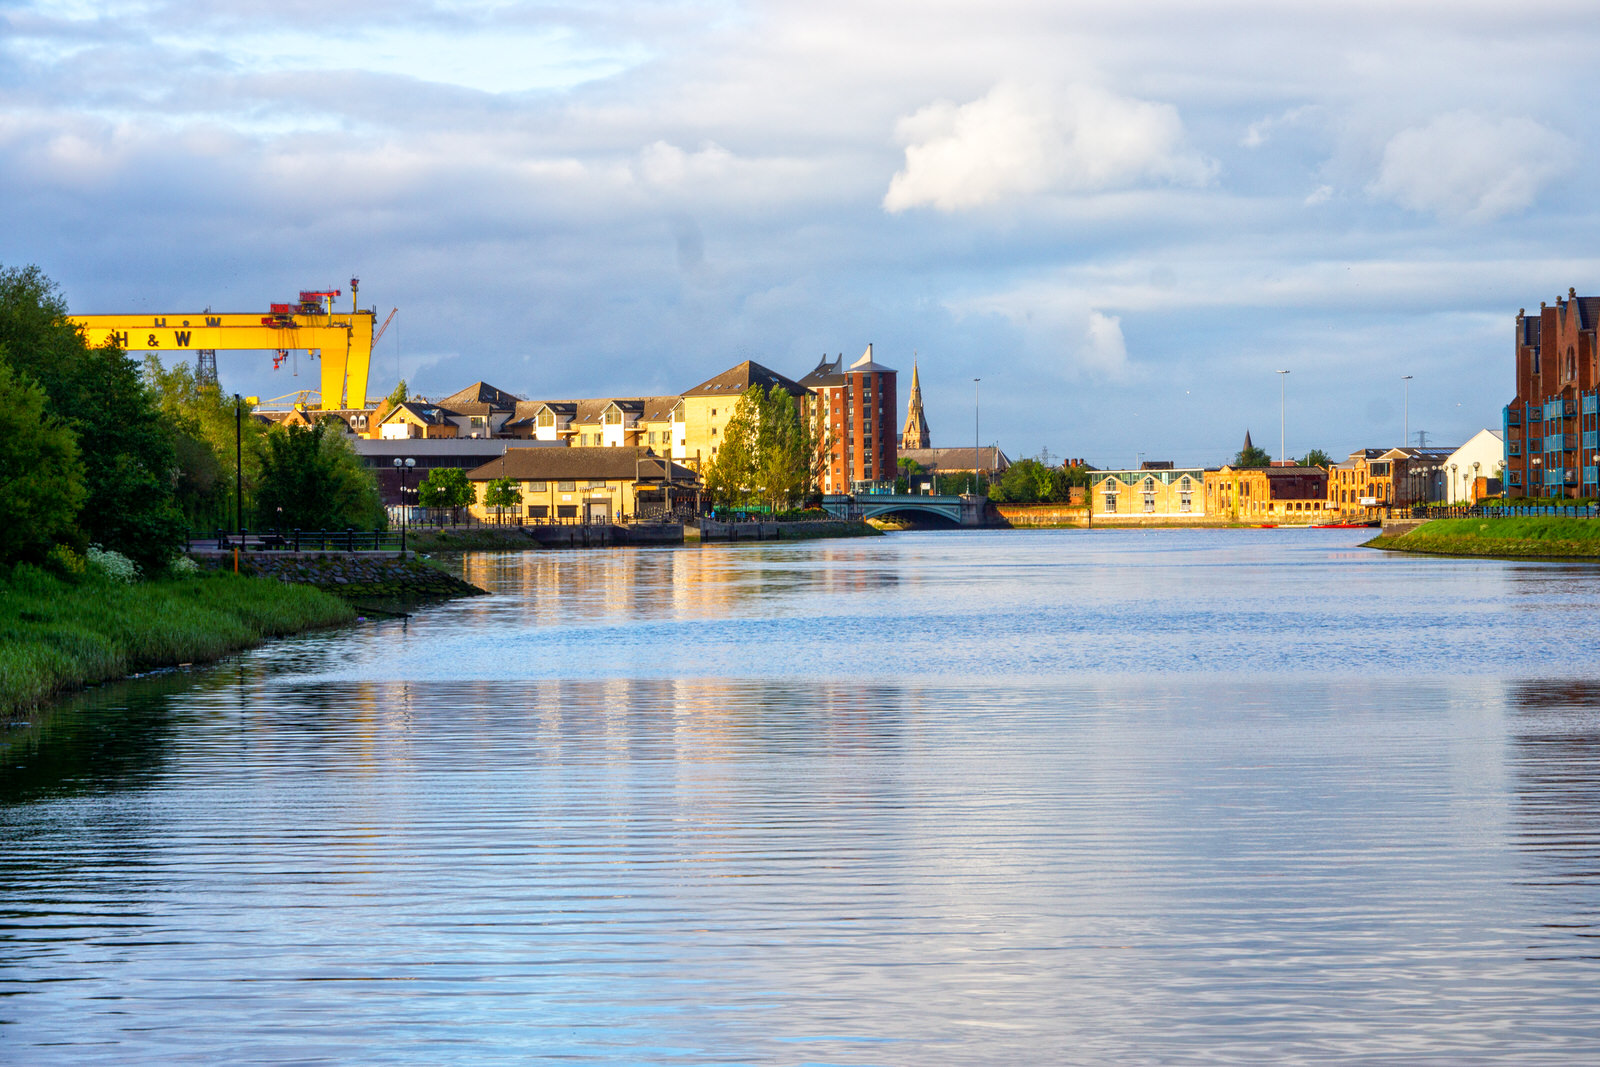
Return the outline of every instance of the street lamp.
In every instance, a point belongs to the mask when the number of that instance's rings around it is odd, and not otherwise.
[[[399,497],[400,501],[402,524],[407,524],[406,485],[407,475],[415,466],[416,460],[411,457],[402,458],[397,457],[392,460],[394,466],[400,475],[401,484]]]
[[[1449,503],[1454,504],[1459,502],[1460,495],[1457,474],[1457,464],[1453,462],[1450,466],[1451,473],[1450,490],[1450,499]]]
[[[1290,371],[1285,369],[1275,371],[1280,377],[1280,463],[1286,463],[1286,448],[1284,404],[1284,387],[1285,377]]]
[[[236,521],[235,532],[242,534],[242,398],[240,394],[234,393],[236,421],[236,506],[235,511]]]
[[[1409,446],[1409,382],[1414,376],[1405,374],[1402,378],[1404,391],[1403,408],[1404,415],[1403,428],[1404,435],[1402,442],[1402,448]]]
[[[979,385],[981,378],[973,378],[975,389],[975,432],[974,463],[974,495],[977,496],[979,485],[979,451],[980,429]]]

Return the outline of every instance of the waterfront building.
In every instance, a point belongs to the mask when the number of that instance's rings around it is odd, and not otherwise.
[[[504,516],[483,504],[486,483],[503,477],[513,480],[521,493],[522,503],[509,514],[530,521],[610,522],[669,509],[678,494],[692,494],[699,485],[694,472],[663,457],[651,455],[644,447],[588,446],[514,448],[466,473],[477,492],[477,502],[468,509],[474,516],[491,521]]]
[[[1331,514],[1328,492],[1329,472],[1323,467],[1276,464],[1265,467],[1236,467],[1228,465],[1204,473],[1205,512],[1211,517],[1237,522],[1291,524],[1327,521]]]
[[[1558,298],[1553,306],[1542,302],[1536,317],[1519,308],[1515,329],[1515,396],[1502,412],[1503,458],[1507,496],[1593,497],[1600,494],[1600,369],[1597,365],[1596,326],[1600,319],[1600,297],[1579,297],[1570,287],[1566,299]]]
[[[462,414],[439,405],[417,401],[406,401],[395,406],[381,419],[379,437],[388,440],[419,438],[453,438],[467,436],[460,431],[467,419]]]
[[[529,440],[455,438],[358,438],[351,442],[353,449],[378,480],[381,502],[386,506],[415,504],[415,489],[430,471],[440,468],[453,468],[469,471],[499,457],[509,449],[559,447],[556,443],[537,442]]]
[[[505,423],[505,432],[512,436],[579,447],[650,447],[663,454],[670,445],[671,413],[680,400],[677,396],[603,398],[575,400],[519,401],[512,419]]]
[[[826,446],[826,457],[819,484],[823,493],[849,493],[893,482],[897,475],[898,438],[895,432],[897,371],[876,362],[870,343],[862,356],[846,368],[842,355],[831,361],[825,357],[798,384],[807,393],[808,416],[814,432]]]
[[[776,385],[796,397],[797,407],[803,409],[806,387],[756,362],[747,360],[687,390],[670,412],[672,458],[697,471],[703,471],[719,451],[726,428],[733,415],[741,396],[753,385],[769,392]]]
[[[913,376],[905,421],[899,444],[899,450],[902,454],[909,450],[923,450],[931,448],[931,436],[924,415],[918,368],[914,362]]]
[[[1175,468],[1166,464],[1155,470],[1147,466],[1137,470],[1103,470],[1090,472],[1089,503],[1091,519],[1153,523],[1190,521],[1206,517],[1205,468]]]
[[[483,381],[479,381],[438,401],[438,407],[454,412],[460,428],[460,436],[483,438],[499,436],[505,423],[514,416],[518,398]]]
[[[961,448],[900,449],[899,455],[916,463],[923,473],[910,477],[912,492],[931,491],[931,482],[938,475],[981,473],[985,484],[990,484],[999,479],[1012,463],[1004,452],[996,446],[987,446],[977,449],[969,446]]]
[[[1443,462],[1446,484],[1445,501],[1452,504],[1475,503],[1486,493],[1488,482],[1499,482],[1504,462],[1505,441],[1500,431],[1484,428],[1448,456]]]
[[[1367,448],[1351,452],[1346,460],[1329,468],[1328,502],[1331,509],[1348,518],[1368,518],[1372,509],[1410,506],[1414,504],[1443,502],[1447,487],[1446,465],[1455,448]]]

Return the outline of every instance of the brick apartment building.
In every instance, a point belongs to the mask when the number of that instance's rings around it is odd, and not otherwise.
[[[1516,392],[1513,401],[1503,409],[1503,437],[1505,449],[1505,489],[1509,497],[1541,496],[1592,497],[1600,494],[1600,368],[1597,363],[1596,326],[1600,318],[1600,297],[1578,297],[1574,289],[1551,305],[1542,302],[1537,316],[1520,309],[1516,321]]]
[[[812,394],[807,399],[814,426],[828,435],[829,453],[820,479],[822,492],[833,494],[854,492],[860,483],[892,483],[897,475],[897,372],[874,361],[871,344],[862,357],[845,368],[842,356],[833,360],[824,359],[798,383]]]

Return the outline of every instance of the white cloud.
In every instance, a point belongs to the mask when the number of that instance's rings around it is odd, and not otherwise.
[[[1106,315],[1098,311],[1090,310],[1086,328],[1086,343],[1080,350],[1080,362],[1087,369],[1104,377],[1117,378],[1124,377],[1128,369],[1128,362],[1125,338],[1122,332],[1120,317]]]
[[[959,106],[941,101],[899,121],[896,138],[905,144],[905,165],[892,179],[882,206],[891,213],[926,205],[948,212],[974,208],[1009,198],[1051,191],[1092,192],[1153,180],[1199,185],[1210,179],[1216,165],[1184,147],[1184,127],[1174,106],[1119,96],[1099,88],[1080,85],[1057,91],[1005,81],[978,100]]]
[[[1427,125],[1405,129],[1387,142],[1378,177],[1368,190],[1412,210],[1468,221],[1486,221],[1529,208],[1546,185],[1572,168],[1575,157],[1574,144],[1566,137],[1528,118],[1495,119],[1464,111],[1439,116]]]

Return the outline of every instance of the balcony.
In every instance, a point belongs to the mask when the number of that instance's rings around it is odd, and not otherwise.
[[[1593,485],[1600,481],[1600,467],[1590,466],[1585,466],[1583,469],[1583,481],[1585,485]]]
[[[1576,433],[1566,433],[1561,436],[1563,450],[1576,450],[1579,446],[1579,435]]]
[[[1586,450],[1593,450],[1600,447],[1600,431],[1585,431],[1582,437],[1582,447]]]
[[[1510,440],[1507,445],[1508,456],[1520,456],[1522,453],[1522,442],[1519,440]]]
[[[1600,411],[1600,397],[1593,393],[1586,394],[1581,398],[1582,410],[1583,414],[1594,414]]]
[[[1506,416],[1506,424],[1509,426],[1520,426],[1523,420],[1521,410],[1517,407],[1508,407],[1505,412]]]

